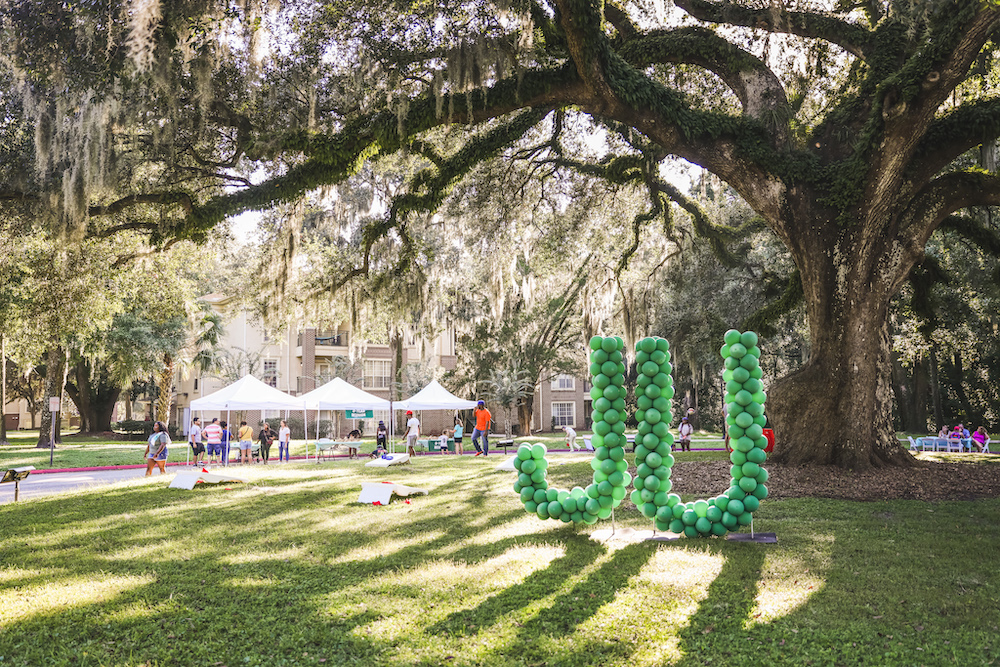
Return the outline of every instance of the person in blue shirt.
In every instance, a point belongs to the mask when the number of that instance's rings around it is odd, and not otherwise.
[[[464,426],[460,418],[456,417],[455,420],[455,425],[452,434],[455,444],[455,452],[459,455],[463,454],[463,449],[462,445],[464,433]]]

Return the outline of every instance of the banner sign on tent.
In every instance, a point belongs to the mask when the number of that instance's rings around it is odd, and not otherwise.
[[[373,410],[346,410],[345,413],[347,419],[369,419],[373,417]]]

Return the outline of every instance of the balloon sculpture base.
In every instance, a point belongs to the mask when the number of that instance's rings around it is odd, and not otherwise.
[[[764,533],[757,532],[753,533],[729,533],[726,537],[726,541],[747,542],[769,544],[773,544],[777,543],[776,533]]]

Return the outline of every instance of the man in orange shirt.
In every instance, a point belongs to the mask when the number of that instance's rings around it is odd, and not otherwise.
[[[491,422],[491,413],[485,408],[485,404],[483,400],[479,400],[477,406],[474,410],[475,427],[472,434],[472,443],[475,447],[477,451],[476,456],[483,455],[488,457],[488,434]],[[481,449],[478,441],[481,435],[483,444]]]

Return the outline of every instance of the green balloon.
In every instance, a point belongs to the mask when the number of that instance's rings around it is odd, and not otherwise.
[[[698,517],[705,517],[707,514],[708,505],[707,501],[703,500],[698,500],[694,502],[693,508],[695,512]]]
[[[604,519],[608,519],[611,515],[611,508],[609,507],[606,508],[602,506],[602,508],[598,514],[599,518]]]
[[[768,480],[769,476],[768,471],[762,467],[759,472],[755,478],[758,484],[762,484]]]
[[[520,473],[517,480],[519,484],[523,487],[529,487],[532,485],[532,481],[529,475],[524,473]]]
[[[672,519],[672,515],[671,511],[669,507],[662,506],[658,507],[654,504],[654,507],[656,507],[655,516],[657,522],[668,524]]]
[[[610,455],[610,450],[619,447],[621,439],[619,435],[613,432],[609,432],[604,438],[604,444],[608,449]]]
[[[644,421],[655,426],[656,424],[660,423],[661,419],[661,415],[659,411],[654,408],[649,408],[651,409],[646,410],[644,416]]]
[[[641,392],[636,392],[638,393],[637,400],[637,409],[643,411],[653,406],[654,401]]]
[[[759,483],[752,493],[753,496],[760,500],[762,500],[766,498],[768,494],[768,489],[763,483]]]
[[[592,376],[600,373],[602,369],[602,364],[592,363],[589,368],[589,371]]]
[[[651,378],[657,375],[660,371],[660,366],[652,361],[647,361],[642,365],[641,370],[644,375]]]
[[[624,349],[624,342],[623,338],[619,336],[615,336],[614,338],[616,342],[617,348],[620,351]]]
[[[722,510],[713,504],[706,511],[706,518],[710,521],[714,523],[720,521],[723,513]]]
[[[717,496],[714,500],[714,505],[720,509],[724,511],[726,510],[728,505],[729,499],[724,493],[723,495]]]
[[[657,399],[661,397],[662,393],[660,387],[653,383],[650,383],[644,390],[644,395],[649,398],[653,399]]]
[[[734,449],[730,454],[730,460],[733,465],[741,466],[748,461],[748,454],[744,454],[742,451]]]
[[[546,492],[547,501],[551,503],[553,501],[557,500],[558,496],[558,489],[550,488]]]
[[[617,364],[623,360],[623,355],[618,349],[609,353],[609,361],[613,362]]]
[[[690,526],[686,526],[684,530],[684,534],[686,537],[693,538],[698,536],[699,534],[696,528],[692,525]]]
[[[750,370],[750,377],[757,379],[762,379],[763,374],[762,369],[758,366]]]
[[[729,499],[734,500],[741,500],[747,496],[746,492],[741,489],[738,485],[735,484],[729,488],[725,494]]]
[[[750,493],[755,489],[757,485],[757,481],[753,478],[749,477],[744,477],[739,480],[739,485],[745,492]]]
[[[670,375],[664,372],[659,372],[652,378],[653,384],[654,384],[662,389],[664,389],[672,385],[672,381]]]
[[[726,390],[728,394],[735,396],[736,393],[743,389],[743,385],[738,382],[731,380],[726,383]]]
[[[703,534],[707,533],[711,531],[711,523],[706,517],[701,517],[696,520],[695,527],[699,533]]]
[[[740,383],[741,385],[749,379],[750,379],[750,371],[745,368],[739,367],[733,368],[732,377],[733,380]]]
[[[613,473],[617,472],[616,462],[609,458],[601,462],[601,472],[602,472],[610,476]]]
[[[687,509],[683,511],[681,519],[686,526],[692,526],[696,523],[699,518],[696,513],[693,509]]]
[[[746,453],[746,460],[753,462],[759,465],[765,461],[767,456],[766,452],[761,448],[755,447],[755,448]]]
[[[642,437],[642,445],[651,450],[655,449],[659,443],[659,438],[652,433],[648,433]],[[637,460],[639,455],[638,448],[637,446],[636,451]]]
[[[742,465],[742,472],[744,476],[756,479],[757,476],[761,469],[757,463],[751,462],[748,461]]]
[[[652,433],[658,436],[661,440],[666,437],[669,433],[669,429],[666,423],[662,421],[652,425]]]
[[[598,483],[597,486],[598,491],[601,496],[610,496],[613,489],[613,485],[609,481],[605,480]]]
[[[737,519],[739,525],[744,526],[750,525],[752,521],[752,513],[746,512],[738,516]]]
[[[722,536],[726,534],[727,530],[723,524],[719,523],[712,523],[711,528],[711,534],[717,536]]]
[[[678,519],[674,519],[670,521],[668,530],[672,533],[677,534],[681,534],[683,531],[685,526],[684,526],[683,522]]]
[[[551,516],[556,517],[561,515],[563,511],[563,507],[560,501],[556,500],[548,502],[548,511]]]
[[[751,395],[762,390],[763,386],[760,380],[753,378],[749,378],[743,383],[742,388],[749,392]]]
[[[604,414],[604,421],[605,421],[613,426],[617,422],[620,420],[620,416],[617,410],[609,409]]]
[[[611,496],[614,500],[619,501],[625,498],[627,492],[624,486],[618,486],[613,488]],[[625,483],[624,480],[627,474],[623,474],[623,483]],[[629,478],[629,482],[631,481]]]
[[[728,433],[731,439],[735,439],[741,437],[745,434],[745,430],[741,427],[735,425],[731,425],[728,429]]]
[[[748,495],[743,501],[746,512],[752,512],[756,511],[759,507],[760,503],[759,499],[752,495]]]
[[[604,413],[596,410],[592,410],[591,417],[593,423],[600,423],[605,422],[606,424],[604,417]]]
[[[595,411],[604,412],[611,408],[611,401],[603,397],[593,402],[593,408]]]
[[[669,351],[669,344],[667,340],[662,338],[656,338],[656,345],[657,349],[665,352]]]
[[[547,449],[542,443],[537,443],[532,446],[532,459],[543,459],[547,453]]]
[[[532,501],[534,490],[533,488],[529,486],[522,489],[520,493],[520,498],[523,504]]]
[[[652,518],[656,515],[657,507],[652,503],[644,503],[641,507],[641,511],[646,518]]]
[[[739,365],[749,371],[750,370],[759,367],[759,360],[755,357],[751,355],[746,355],[740,359]]]
[[[762,404],[753,401],[751,396],[751,402],[745,406],[745,411],[755,417],[762,415],[764,412],[764,408]]]
[[[622,392],[620,388],[614,385],[611,385],[603,389],[603,398],[604,398],[610,401],[614,401],[622,397]]]
[[[742,501],[733,499],[734,500],[730,500],[727,506],[727,511],[734,516],[738,516],[744,512],[744,506]]]
[[[522,445],[518,448],[517,455],[518,459],[524,461],[532,458],[531,447],[530,445]]]
[[[661,480],[670,479],[673,461],[669,461],[669,466],[665,457],[662,464],[654,469],[653,470],[654,475]]]
[[[608,435],[611,431],[611,425],[603,421],[593,423],[593,429],[594,433],[602,437]]]
[[[624,460],[624,448],[620,446],[614,446],[610,450],[609,458],[617,463]],[[608,438],[609,437],[617,434],[609,434]]]
[[[661,388],[661,397],[669,400],[673,398],[675,394],[675,391],[673,387],[668,385],[668,386]]]
[[[667,353],[658,350],[650,354],[650,361],[651,361],[659,366],[667,362]]]
[[[610,377],[618,372],[618,364],[609,360],[601,365],[599,374],[603,374]]]
[[[637,343],[637,348],[646,353],[649,354],[657,350],[656,340],[652,337],[648,337],[643,339]]]
[[[610,353],[618,349],[617,340],[612,337],[608,337],[603,339],[601,343],[601,349],[608,353]]]
[[[753,418],[753,423],[754,423],[762,427],[766,426],[766,418],[763,414],[759,416]]]
[[[724,335],[725,344],[732,345],[740,342],[741,338],[741,333],[735,329],[729,329]]]
[[[644,463],[652,470],[658,467],[662,464],[662,457],[654,451],[646,455]]]
[[[521,461],[521,472],[530,475],[536,470],[536,465],[532,459],[530,459]]]
[[[591,362],[594,363],[602,364],[609,360],[609,356],[608,353],[602,350],[598,350],[591,353]]]
[[[524,503],[524,507],[526,511],[533,514],[537,513],[537,509],[538,505],[532,499]]]
[[[613,487],[622,487],[624,483],[624,474],[616,470],[613,472],[608,474],[608,479],[607,481],[611,483]],[[615,493],[613,488],[612,495]]]
[[[659,489],[661,484],[661,480],[654,475],[650,475],[643,479],[643,486],[645,490],[651,491],[655,493]]]
[[[734,397],[734,401],[741,406],[745,406],[749,405],[752,401],[752,397],[750,393],[744,390],[740,390]]]
[[[761,351],[760,348],[756,346],[748,347],[747,354],[754,356],[759,359],[761,355]]]
[[[744,357],[747,353],[747,349],[741,343],[730,344],[729,355],[738,359]]]
[[[736,516],[731,514],[727,511],[724,511],[721,520],[722,525],[731,530],[736,528],[739,524]]]
[[[746,412],[743,412],[735,416],[735,422],[737,426],[744,428],[748,427],[754,423],[754,418]]]
[[[596,335],[591,338],[589,342],[589,346],[591,350],[597,350],[601,349],[603,340],[602,336],[596,336]]]
[[[571,496],[562,501],[562,505],[563,511],[571,514],[577,511],[577,500]]]
[[[724,359],[730,356],[730,347],[728,344],[724,344],[720,349],[720,356]]]
[[[593,382],[594,386],[601,388],[602,390],[611,384],[610,378],[606,374],[601,373],[593,377]]]
[[[672,506],[672,513],[675,519],[681,519],[684,513],[687,509],[686,505],[682,503],[678,503]]]
[[[732,465],[730,469],[730,475],[733,480],[739,480],[743,478],[742,466]]]
[[[548,502],[542,502],[537,504],[536,513],[540,518],[545,519],[549,517],[548,508]]]
[[[758,342],[758,337],[756,333],[752,331],[747,331],[742,333],[740,337],[740,341],[745,347],[750,348],[755,346]]]

